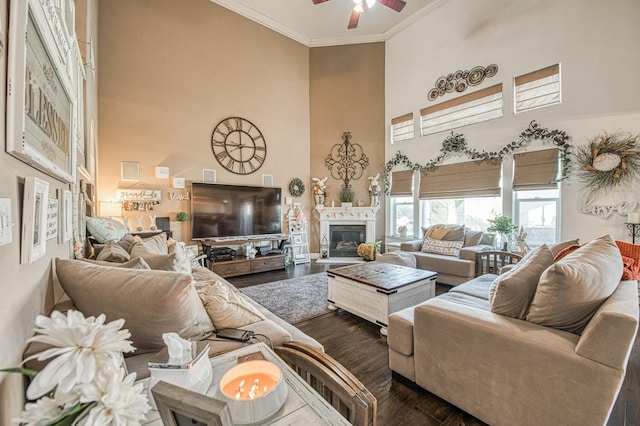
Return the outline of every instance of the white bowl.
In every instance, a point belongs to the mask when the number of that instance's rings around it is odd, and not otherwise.
[[[234,424],[245,425],[259,422],[269,417],[277,412],[286,401],[288,390],[280,369],[274,364],[270,362],[261,360],[255,360],[242,363],[230,369],[222,378],[216,390],[216,397],[221,400],[226,402],[229,406]],[[223,390],[225,386],[235,379],[239,377],[254,374],[265,374],[271,377],[276,383],[274,387],[265,394],[258,396],[253,399],[237,399],[232,395],[227,395]]]

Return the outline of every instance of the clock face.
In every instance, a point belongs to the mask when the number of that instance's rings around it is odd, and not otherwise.
[[[258,128],[248,120],[238,117],[229,117],[217,124],[212,134],[211,144],[214,155],[222,167],[234,173],[243,175],[252,173],[259,169],[265,161],[266,155],[266,143],[262,134]]]

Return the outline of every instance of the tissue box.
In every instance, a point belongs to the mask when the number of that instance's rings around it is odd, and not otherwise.
[[[149,393],[149,400],[152,407],[156,409],[155,402],[150,391],[157,382],[161,380],[202,394],[206,393],[211,384],[213,376],[211,364],[208,356],[209,350],[209,342],[192,342],[192,352],[193,356],[190,362],[181,365],[169,364],[169,359],[168,350],[165,348],[149,360],[148,365],[150,372]]]

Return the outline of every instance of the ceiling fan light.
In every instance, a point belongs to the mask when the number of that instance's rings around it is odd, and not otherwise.
[[[363,11],[363,7],[361,3],[359,4],[355,4],[353,10],[358,13],[362,13]]]
[[[375,4],[377,0],[366,0],[366,5],[367,3],[368,8],[372,8]]]

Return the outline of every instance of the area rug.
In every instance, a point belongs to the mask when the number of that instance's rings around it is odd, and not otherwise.
[[[327,296],[328,280],[326,272],[315,274],[253,286],[238,289],[239,290],[284,320],[292,324],[300,322],[331,312],[327,307]]]

